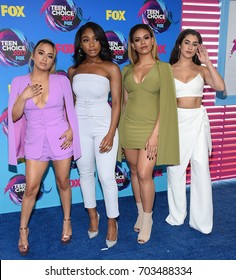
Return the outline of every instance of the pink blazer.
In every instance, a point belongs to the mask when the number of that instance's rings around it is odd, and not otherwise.
[[[69,123],[73,132],[73,145],[72,145],[74,160],[77,160],[81,155],[78,121],[76,115],[73,100],[73,96],[70,83],[67,77],[63,76],[64,75],[51,74],[49,78],[49,93],[48,100],[44,108],[38,108],[32,99],[28,99],[26,102],[23,116],[17,122],[13,123],[12,118],[12,109],[16,99],[31,82],[30,79],[30,75],[20,76],[13,79],[11,86],[8,108],[8,134],[9,164],[17,166],[17,159],[24,157],[25,151],[36,158],[40,158],[42,154],[43,145],[45,137],[47,137],[51,149],[56,156],[62,155],[70,150],[61,150],[60,146],[64,140],[59,138],[68,128]]]

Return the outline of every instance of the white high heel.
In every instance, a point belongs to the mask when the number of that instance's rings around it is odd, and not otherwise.
[[[118,224],[116,220],[116,224],[117,236],[116,240],[110,240],[106,239],[106,244],[108,248],[110,248],[114,246],[114,244],[115,246],[118,240]]]
[[[99,231],[88,231],[88,235],[90,239],[94,238],[98,235]],[[99,223],[100,217],[99,213],[97,213],[98,222],[98,226],[99,228]]]

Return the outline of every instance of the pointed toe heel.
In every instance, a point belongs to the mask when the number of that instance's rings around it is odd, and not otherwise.
[[[108,248],[110,248],[116,245],[117,241],[117,239],[113,241],[107,240],[106,238],[106,244]]]
[[[94,238],[98,235],[99,231],[98,230],[96,231],[89,231],[88,229],[88,235],[90,239]],[[99,213],[97,213],[98,225],[99,228],[99,223],[100,217]]]
[[[116,245],[118,240],[118,224],[116,221],[116,226],[117,236],[115,240],[110,240],[106,239],[106,245],[109,249],[110,248]]]
[[[95,232],[91,231],[88,231],[88,235],[90,239],[94,238],[98,235],[98,231],[93,231]]]

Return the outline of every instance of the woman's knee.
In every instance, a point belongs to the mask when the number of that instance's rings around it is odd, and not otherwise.
[[[35,198],[37,196],[39,189],[39,187],[41,186],[37,185],[26,184],[26,188],[24,194],[26,197],[30,197]]]
[[[86,170],[88,171],[79,170],[79,172],[80,178],[85,179],[89,179],[93,177],[95,177],[95,172],[93,171]]]
[[[100,174],[98,174],[99,180],[102,186],[103,186],[107,187],[116,185],[115,172],[109,172],[109,174],[105,172],[103,173],[100,172]]]
[[[132,177],[137,177],[138,175],[137,166],[135,165],[131,166],[130,167],[130,173]]]
[[[57,180],[57,185],[60,190],[64,191],[68,190],[69,187],[70,189],[70,182],[69,178],[66,178],[62,179],[57,179],[56,182]]]
[[[147,181],[152,180],[152,173],[146,171],[142,169],[141,170],[137,170],[137,176],[139,181],[143,182]]]

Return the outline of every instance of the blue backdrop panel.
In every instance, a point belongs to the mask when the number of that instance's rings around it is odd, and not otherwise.
[[[0,213],[20,211],[21,200],[25,189],[25,162],[19,164],[17,170],[9,170],[7,148],[7,111],[9,91],[12,79],[16,76],[28,73],[28,61],[33,47],[37,41],[43,38],[50,38],[56,45],[58,54],[57,63],[57,71],[66,74],[68,68],[72,63],[74,37],[79,27],[88,21],[95,21],[104,28],[113,54],[114,60],[121,68],[128,63],[127,50],[128,33],[131,27],[138,23],[146,23],[152,27],[156,35],[161,60],[168,61],[170,53],[180,29],[182,0],[176,0],[157,1],[153,0],[147,1],[135,0],[131,1],[123,0],[47,0],[30,1],[26,0],[9,0],[0,2],[0,124],[2,128],[0,135],[0,147],[1,151],[0,166],[1,173],[0,178]],[[42,182],[36,205],[36,208],[55,206],[60,204],[59,198],[55,183],[52,167],[50,166]],[[121,166],[117,166],[116,175],[119,191],[119,196],[127,196],[132,194],[130,183],[130,173],[125,161]],[[70,176],[72,192],[72,203],[82,202],[79,175],[74,163],[72,163]],[[153,173],[157,191],[166,190],[166,176],[165,167],[157,167]],[[97,199],[103,199],[101,189],[97,180]]]

